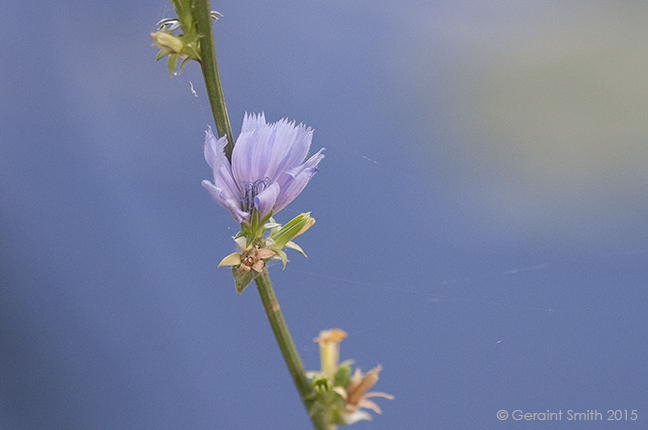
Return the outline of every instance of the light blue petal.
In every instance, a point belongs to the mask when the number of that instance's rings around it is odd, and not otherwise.
[[[240,223],[249,218],[249,213],[245,212],[240,209],[238,201],[235,200],[229,197],[225,191],[215,186],[211,182],[204,180],[202,184],[209,192],[216,201],[222,206],[230,212],[235,220]]]
[[[259,179],[263,179],[262,172],[256,168],[255,155],[259,153],[258,142],[258,129],[253,130],[241,133],[238,138],[232,154],[232,173],[237,183],[253,182]]]
[[[278,212],[284,208],[296,198],[301,193],[312,177],[318,170],[317,166],[324,157],[322,153],[323,147],[319,152],[313,155],[307,162],[288,172],[283,173],[278,182],[280,186],[281,191],[275,203],[274,213]]]
[[[265,218],[268,215],[275,205],[276,200],[280,192],[280,187],[275,182],[268,187],[257,195],[254,199],[254,203],[255,207],[259,213],[261,219]]]
[[[314,168],[316,169],[320,161],[325,157],[322,152],[326,149],[322,147],[322,149],[312,156],[304,163],[290,170],[285,172],[278,178],[277,182],[282,189],[286,188],[287,182],[295,179],[303,170],[308,169]]]
[[[233,168],[234,177],[240,182],[244,181],[253,182],[268,177],[272,183],[272,178],[266,174],[269,162],[275,149],[272,144],[276,128],[275,124],[266,124],[241,134],[238,139],[232,156]]]
[[[281,191],[275,203],[274,213],[278,213],[280,211],[293,201],[303,190],[311,178],[319,169],[314,168],[310,168],[301,171],[300,174],[293,179],[287,181]]]
[[[237,183],[232,176],[230,164],[224,153],[224,149],[227,143],[227,137],[216,140],[210,126],[206,132],[206,136],[204,152],[205,158],[213,171],[214,181],[214,185],[218,188],[224,190],[227,194],[227,198],[237,200],[240,193]]]
[[[224,148],[227,143],[227,137],[225,136],[217,140],[210,127],[206,131],[206,135],[204,149],[204,157],[208,164],[213,170],[214,164],[219,155],[224,153]]]
[[[240,189],[232,174],[229,162],[224,154],[220,160],[221,164],[215,165],[214,174],[214,182],[215,186],[224,190],[227,194],[227,197],[238,201],[240,197]]]
[[[302,124],[296,127],[294,122],[289,122],[284,119],[276,123],[273,135],[272,150],[266,160],[267,165],[265,175],[273,181],[276,181],[281,173],[291,170],[301,164],[305,158],[309,150],[311,144],[313,132],[311,128],[307,128]]]
[[[225,138],[217,140],[209,128],[207,132],[205,147],[205,158],[214,171],[214,183],[205,180],[203,184],[220,204],[231,212],[234,218],[240,222],[249,222],[250,213],[241,210],[241,187],[253,189],[260,183],[265,183],[265,189],[259,185],[259,194],[254,197],[254,205],[262,219],[272,212],[277,213],[296,198],[317,171],[317,165],[324,157],[321,150],[305,162],[304,161],[312,142],[313,130],[302,124],[296,125],[286,119],[267,125],[264,113],[256,114],[245,114],[242,129],[234,147],[231,165],[224,154],[224,148],[227,143]]]

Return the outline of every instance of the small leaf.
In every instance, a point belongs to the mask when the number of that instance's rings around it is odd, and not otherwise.
[[[240,237],[237,233],[237,236],[234,237],[234,240],[242,251],[246,249],[248,245],[248,241],[247,237],[242,235]]]
[[[160,49],[156,57],[156,61],[158,61],[163,58],[167,55],[171,54],[170,53],[168,50],[164,49]]]
[[[185,58],[181,64],[179,68],[178,76],[179,75],[182,73],[182,72],[185,66],[188,62],[191,59],[189,58]]]
[[[295,243],[291,241],[290,241],[286,243],[285,247],[291,249],[296,250],[301,253],[304,257],[308,257],[307,256],[300,246]]]
[[[168,69],[171,77],[172,77],[175,70],[178,58],[178,56],[177,54],[173,54],[169,56],[168,63]]]
[[[264,229],[270,229],[278,227],[281,227],[281,224],[275,222],[271,220],[264,225]]]
[[[342,387],[346,389],[350,382],[352,373],[351,368],[347,365],[341,365],[335,373],[334,378],[334,385]]]
[[[239,271],[239,266],[233,266],[232,271],[235,281],[235,285],[237,293],[240,296],[243,291],[249,284],[251,282],[261,273],[254,270],[251,270],[247,272],[243,272]]]
[[[241,264],[241,254],[242,253],[238,252],[237,253],[233,253],[229,255],[222,259],[218,266],[218,267],[225,266],[232,266],[237,265],[237,266]]]
[[[283,265],[283,270],[285,270],[287,262],[289,261],[286,254],[283,250],[278,250],[277,253],[281,260]]]

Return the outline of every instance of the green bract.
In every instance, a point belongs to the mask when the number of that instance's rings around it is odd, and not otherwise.
[[[274,242],[279,250],[285,247],[291,247],[287,245],[296,237],[300,235],[310,228],[315,223],[314,219],[310,217],[310,212],[306,213],[303,213],[299,215],[282,227],[280,225],[272,229],[273,231],[270,237]],[[300,248],[296,250],[303,253]]]
[[[265,223],[261,223],[258,219],[258,213],[255,209],[252,214],[250,224],[241,223],[242,230],[233,238],[241,252],[235,252],[222,259],[218,266],[232,266],[232,270],[235,280],[236,291],[240,295],[250,282],[256,278],[264,268],[264,262],[278,259],[282,261],[284,269],[288,261],[284,248],[294,249],[306,256],[302,248],[291,240],[308,230],[316,221],[307,213],[302,213],[283,226],[275,222],[272,217],[268,216]]]
[[[283,264],[284,270],[288,259],[283,249],[286,248],[295,250],[306,256],[301,247],[291,240],[300,235],[310,228],[315,223],[315,219],[310,217],[310,212],[299,215],[282,227],[276,223],[271,229],[271,235],[266,241],[266,246],[276,252]]]

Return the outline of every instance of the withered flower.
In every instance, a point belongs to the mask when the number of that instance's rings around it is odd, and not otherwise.
[[[257,272],[261,272],[264,266],[264,262],[263,259],[269,258],[275,254],[275,252],[271,250],[265,248],[261,248],[257,245],[249,249],[242,253],[241,257],[241,261],[239,271],[244,272],[249,272],[252,268]]]
[[[393,400],[395,396],[380,392],[366,392],[379,381],[378,375],[381,370],[381,365],[373,369],[363,376],[359,368],[356,368],[354,375],[346,389],[339,387],[332,388],[342,396],[345,402],[342,418],[345,424],[351,424],[361,420],[370,420],[371,416],[366,412],[359,409],[361,408],[370,409],[379,414],[381,410],[377,404],[368,399],[374,397],[380,397]]]
[[[275,251],[265,248],[261,248],[258,244],[249,246],[246,246],[246,237],[240,237],[235,239],[235,241],[241,249],[241,252],[236,252],[224,257],[217,267],[226,266],[239,266],[239,272],[248,272],[252,269],[260,273],[265,264],[263,260],[271,257],[277,253]]]

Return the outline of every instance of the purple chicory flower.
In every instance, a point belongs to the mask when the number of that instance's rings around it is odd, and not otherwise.
[[[204,157],[214,173],[214,183],[204,180],[202,184],[219,204],[228,210],[237,222],[249,224],[254,210],[258,211],[260,221],[269,215],[278,213],[300,194],[311,178],[318,171],[317,166],[324,157],[323,148],[304,162],[311,145],[313,130],[301,124],[297,125],[285,119],[270,124],[266,123],[264,114],[245,114],[240,134],[233,149],[231,165],[223,152],[228,140],[224,136],[217,140],[210,128],[206,131]]]

